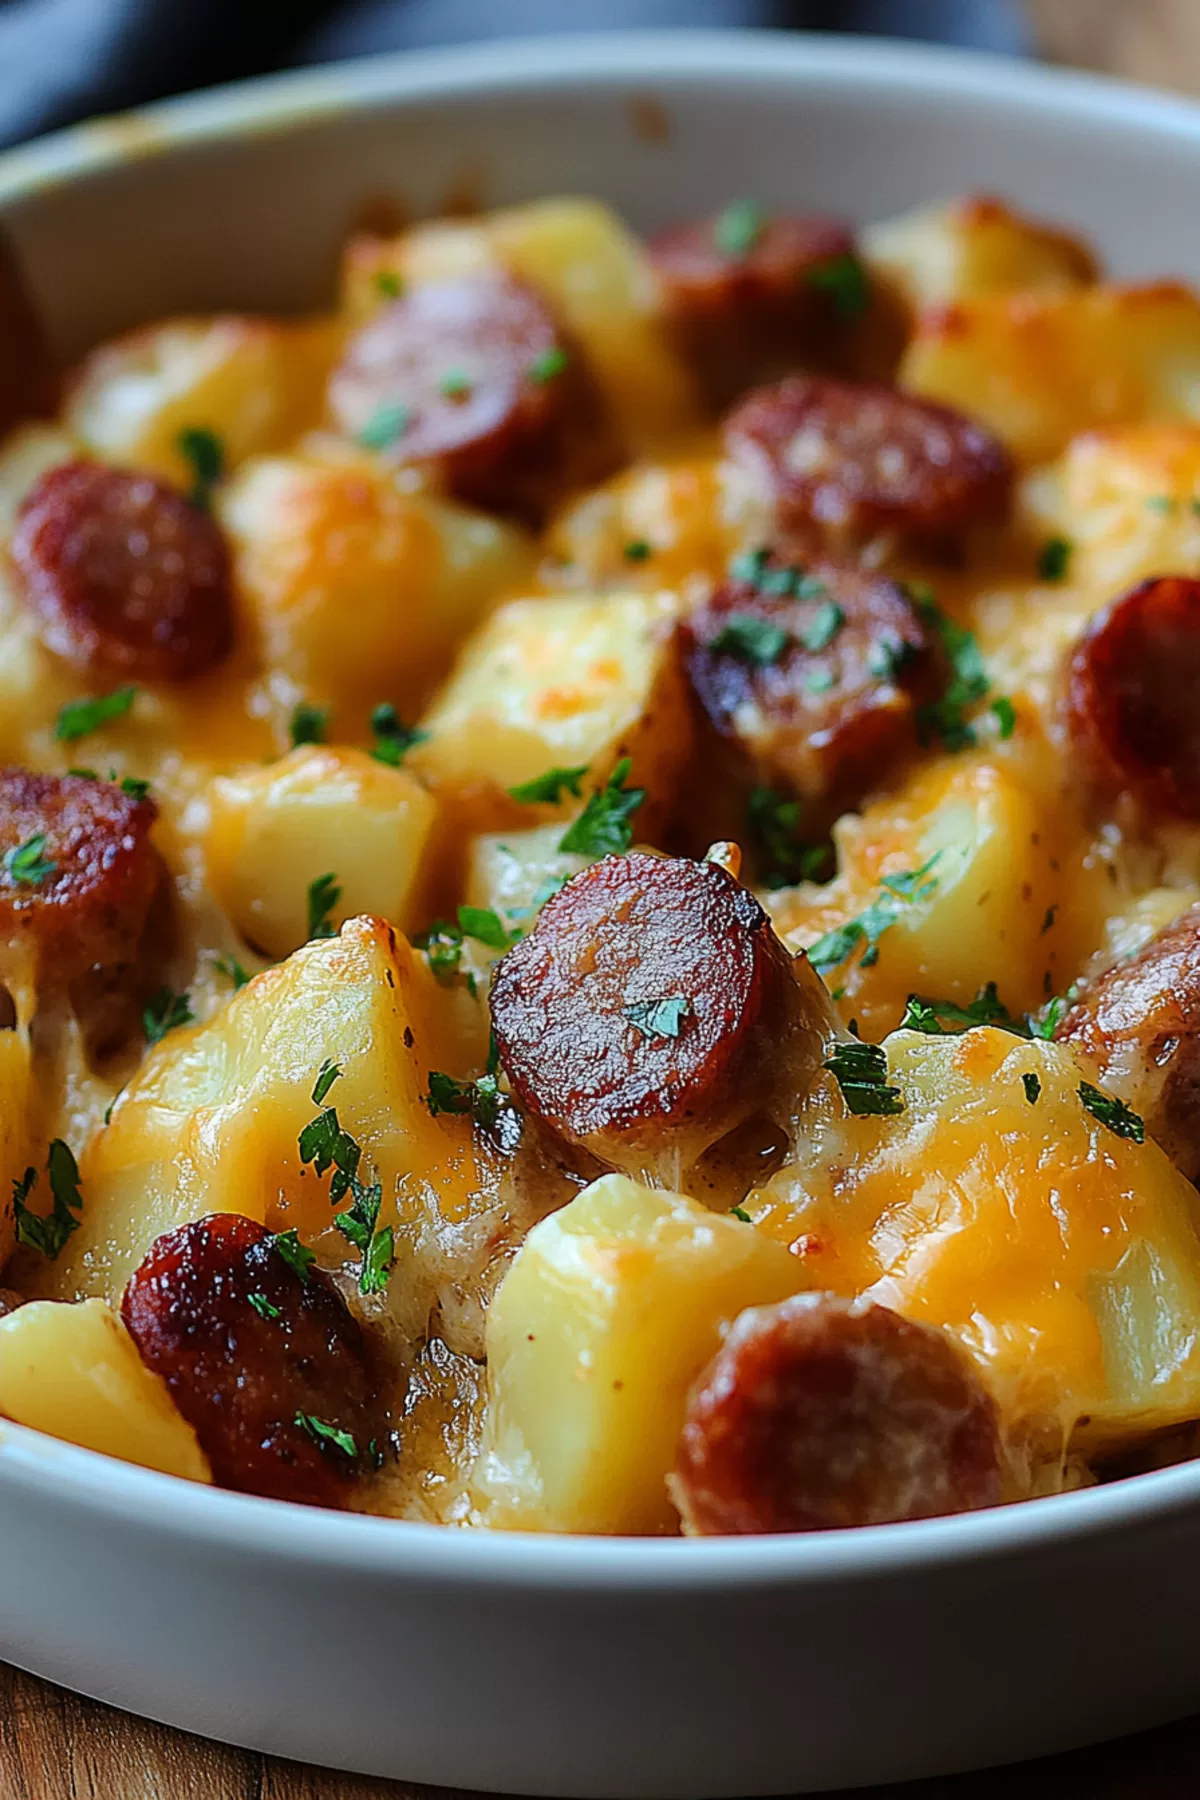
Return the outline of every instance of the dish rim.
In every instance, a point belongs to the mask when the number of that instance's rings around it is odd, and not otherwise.
[[[154,1531],[209,1550],[232,1550],[280,1563],[317,1561],[349,1571],[467,1585],[545,1587],[559,1591],[719,1589],[841,1582],[1006,1558],[1172,1519],[1200,1507],[1200,1459],[1079,1491],[943,1518],[818,1533],[719,1539],[644,1539],[469,1529],[298,1505],[191,1483],[0,1420],[0,1479],[54,1502],[76,1504],[121,1520],[152,1521]],[[398,104],[583,88],[638,92],[819,79],[856,90],[895,90],[911,78],[958,101],[978,96],[1009,106],[1200,141],[1200,103],[1086,71],[1029,64],[991,53],[869,37],[849,39],[827,34],[683,29],[541,36],[383,55],[229,84],[60,130],[0,154],[0,209],[143,159],[248,137],[283,134],[350,112],[385,111]]]

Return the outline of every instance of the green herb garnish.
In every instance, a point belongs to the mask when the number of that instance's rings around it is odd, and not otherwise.
[[[324,1453],[336,1451],[350,1462],[357,1461],[357,1447],[353,1435],[311,1414],[298,1410],[294,1416],[294,1424],[303,1429]]]
[[[221,439],[210,429],[203,427],[189,427],[178,432],[175,445],[192,469],[193,483],[188,497],[193,505],[206,508],[210,505],[212,490],[222,477],[225,467],[225,452]]]
[[[568,367],[570,359],[566,350],[559,346],[554,346],[539,354],[530,365],[527,372],[530,380],[538,384],[544,384],[558,376]]]
[[[327,1108],[301,1130],[298,1143],[301,1166],[312,1165],[316,1176],[321,1177],[332,1168],[334,1172],[330,1185],[330,1201],[334,1206],[349,1193],[355,1181],[362,1152],[354,1137],[342,1128],[335,1108]]]
[[[438,919],[429,929],[414,940],[415,946],[425,953],[432,973],[443,984],[449,983],[457,974],[461,960],[463,935],[459,927]]]
[[[1079,1097],[1087,1111],[1116,1136],[1141,1144],[1145,1138],[1144,1120],[1118,1098],[1107,1095],[1087,1081],[1081,1081],[1078,1090]]]
[[[820,605],[812,619],[800,634],[800,641],[805,649],[813,653],[820,653],[830,646],[846,622],[845,610],[835,601],[827,600]]]
[[[858,318],[869,309],[872,296],[871,283],[862,261],[851,251],[811,268],[807,276],[808,285],[829,294],[836,312],[840,318],[847,320]]]
[[[759,243],[767,225],[767,216],[758,204],[748,199],[740,199],[733,202],[718,215],[713,224],[712,237],[714,246],[721,255],[739,260],[749,255]]]
[[[404,290],[404,284],[402,279],[395,271],[384,269],[376,272],[373,278],[373,284],[377,293],[383,298],[388,299],[399,298]]]
[[[997,721],[999,740],[1006,741],[1012,737],[1016,723],[1016,711],[1012,700],[1004,695],[992,700],[990,709]]]
[[[424,1098],[430,1114],[472,1115],[479,1124],[489,1128],[496,1124],[504,1103],[496,1073],[486,1073],[475,1081],[462,1082],[440,1071],[430,1071],[428,1092]]]
[[[729,1208],[730,1215],[747,1224],[752,1224],[752,1220],[750,1215],[741,1205],[736,1205]]]
[[[862,945],[860,967],[871,967],[878,959],[878,941],[896,920],[907,905],[927,899],[937,888],[937,880],[929,874],[942,853],[937,852],[918,868],[883,878],[881,884],[885,892],[856,917],[824,934],[807,951],[809,962],[822,974],[844,962]]]
[[[581,796],[581,780],[588,773],[589,764],[569,768],[556,766],[525,783],[507,789],[507,793],[514,799],[523,804],[558,803],[565,792],[577,797]]]
[[[905,1111],[901,1090],[888,1084],[887,1056],[882,1046],[855,1041],[839,1045],[822,1066],[834,1075],[849,1111],[856,1116],[895,1116]]]
[[[327,709],[308,701],[301,701],[294,708],[290,722],[290,739],[293,747],[310,744],[324,743],[329,714]]]
[[[132,706],[139,689],[128,683],[105,696],[69,702],[63,706],[59,713],[56,726],[56,739],[61,742],[74,742],[105,725],[125,716]]]
[[[400,719],[394,706],[388,702],[382,702],[373,709],[370,722],[374,740],[371,751],[373,758],[389,766],[399,766],[407,752],[418,744],[427,740],[430,734],[422,729],[404,724]]]
[[[193,1021],[194,1017],[191,1007],[190,996],[186,991],[177,993],[163,985],[148,1001],[143,1011],[143,1029],[148,1044],[157,1043],[170,1031]]]
[[[464,905],[460,905],[457,912],[458,924],[463,935],[472,938],[488,947],[503,950],[509,947],[512,937],[494,910]]]
[[[342,890],[334,873],[330,872],[317,877],[310,885],[307,892],[308,936],[309,940],[333,938],[336,934],[331,918],[342,898]]]
[[[40,832],[6,851],[2,859],[2,867],[14,883],[34,886],[39,885],[57,870],[57,861],[42,856],[46,842],[46,833]]]
[[[678,1038],[684,1017],[691,1011],[691,1001],[683,994],[674,994],[655,1000],[631,1003],[622,1008],[624,1015],[644,1037],[670,1039]]]
[[[296,1228],[274,1234],[273,1247],[287,1265],[303,1284],[307,1284],[310,1271],[316,1259],[314,1253],[301,1242]]]
[[[389,448],[403,435],[411,420],[411,408],[400,402],[383,402],[372,414],[357,434],[357,441],[362,448],[381,452]]]
[[[252,978],[237,959],[231,955],[215,955],[212,960],[215,968],[229,979],[235,990],[242,989]]]
[[[473,383],[463,369],[455,368],[446,372],[438,381],[438,389],[441,395],[452,400],[463,400],[471,393]]]
[[[930,1036],[950,1035],[979,1026],[992,1025],[1011,1027],[1015,1022],[1013,1016],[998,998],[996,982],[989,982],[966,1007],[950,1001],[929,999],[914,995],[909,997],[899,1029],[911,1029]]]
[[[343,1070],[333,1059],[326,1059],[322,1064],[312,1090],[311,1098],[314,1104],[322,1105],[334,1083],[341,1077]]]
[[[968,719],[968,711],[987,696],[990,684],[974,634],[947,616],[927,591],[912,590],[912,597],[924,621],[939,638],[952,670],[951,679],[940,698],[917,709],[917,726],[922,742],[928,743],[937,735],[948,750],[955,751],[972,746],[976,741],[975,729]]]
[[[777,662],[787,648],[790,641],[788,632],[776,624],[750,614],[730,613],[716,636],[709,640],[708,647],[713,652],[730,654],[744,661],[763,666]]]
[[[747,804],[747,827],[759,850],[761,860],[767,867],[762,879],[768,888],[780,888],[805,878],[806,858],[810,849],[797,841],[796,834],[800,826],[802,809],[799,801],[783,793],[765,786],[757,786],[750,791]]]
[[[257,1314],[265,1320],[270,1321],[278,1320],[281,1315],[281,1309],[268,1300],[266,1296],[259,1292],[251,1292],[247,1297],[249,1304]]]
[[[27,1168],[22,1179],[13,1181],[13,1207],[17,1242],[37,1251],[49,1260],[56,1259],[69,1237],[79,1226],[83,1203],[79,1188],[79,1172],[75,1157],[63,1139],[54,1139],[49,1145],[46,1169],[52,1196],[52,1210],[47,1216],[29,1209],[28,1200],[38,1178],[35,1168]]]
[[[636,563],[648,560],[652,554],[652,547],[649,541],[645,539],[635,539],[627,542],[624,547],[623,554],[627,561]]]
[[[1073,550],[1072,542],[1059,534],[1049,538],[1042,547],[1037,560],[1037,573],[1040,580],[1049,583],[1057,583],[1066,579]]]
[[[631,819],[645,798],[646,789],[640,788],[626,789],[624,784],[631,770],[631,759],[623,758],[616,765],[603,788],[595,791],[589,796],[583,811],[567,830],[557,846],[560,851],[599,858],[609,854],[623,854],[629,849],[633,838]]]

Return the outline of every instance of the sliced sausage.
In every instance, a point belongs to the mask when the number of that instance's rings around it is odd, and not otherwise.
[[[583,438],[597,438],[595,400],[581,360],[536,292],[505,274],[487,273],[416,285],[385,308],[352,338],[330,382],[329,403],[339,428],[396,461],[435,463],[451,492],[470,505],[538,520],[585,449]]]
[[[776,1072],[790,1067],[790,1041],[805,1033],[809,1021],[793,962],[754,897],[719,865],[634,853],[608,857],[579,874],[543,906],[533,930],[498,963],[491,988],[492,1023],[501,1061],[520,1102],[566,1138],[615,1166],[633,1169],[672,1159],[682,1168],[768,1099]],[[811,1031],[814,1067],[822,1054]]]
[[[1200,906],[1194,906],[1156,936],[1138,954],[1118,964],[1085,987],[1057,1027],[1056,1037],[1077,1047],[1098,1067],[1101,1085],[1118,1095],[1143,1118],[1147,1128],[1190,1180],[1200,1176]]]
[[[850,229],[841,220],[819,215],[759,214],[756,208],[735,205],[722,214],[668,228],[651,239],[648,248],[659,282],[666,315],[714,410],[720,410],[748,388],[814,362],[826,367],[843,349],[849,325],[869,293]]]
[[[849,1301],[829,1294],[809,1293],[742,1313],[690,1396],[671,1486],[687,1531],[700,1535],[793,1532],[875,1524],[954,1513],[995,1504],[1003,1497],[1003,1458],[994,1403],[964,1355],[945,1334],[864,1299]]]
[[[220,1486],[319,1506],[343,1503],[357,1475],[370,1467],[371,1445],[381,1443],[384,1426],[373,1347],[329,1278],[313,1266],[303,1280],[276,1249],[273,1234],[254,1221],[231,1213],[206,1217],[160,1236],[130,1279],[123,1296],[122,1316],[146,1365],[164,1380],[179,1410],[194,1430]]]
[[[0,437],[26,419],[52,416],[56,398],[55,374],[43,328],[9,241],[0,234]]]
[[[216,521],[173,488],[148,475],[78,461],[51,469],[37,482],[20,507],[11,553],[47,648],[82,668],[107,676],[150,682],[177,682],[197,675],[224,656],[233,641],[233,614],[229,556]]]
[[[726,418],[723,437],[730,456],[743,467],[783,530],[810,535],[836,549],[887,534],[934,552],[952,548],[967,528],[1003,520],[1009,506],[1014,472],[1007,451],[988,431],[949,408],[925,402],[886,386],[798,375],[751,395]]]
[[[1153,811],[1189,819],[1200,819],[1200,666],[1200,580],[1173,576],[1144,581],[1091,620],[1071,656],[1068,680],[1068,719],[1074,741],[1091,775],[1107,789],[1129,791]]]
[[[690,684],[730,761],[756,783],[791,790],[806,800],[805,829],[815,829],[859,803],[916,744],[916,706],[935,698],[942,681],[941,656],[906,592],[892,581],[863,569],[821,561],[804,570],[774,558],[756,560],[752,579],[729,579],[681,627]]]
[[[64,986],[95,969],[110,969],[134,960],[164,878],[164,868],[149,838],[158,811],[151,799],[131,797],[115,783],[78,777],[37,774],[17,767],[0,771],[0,938],[29,947],[40,980]]]

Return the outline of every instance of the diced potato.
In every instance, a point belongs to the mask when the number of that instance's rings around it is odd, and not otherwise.
[[[1084,1072],[1067,1047],[986,1028],[946,1039],[901,1032],[887,1040],[888,1079],[904,1099],[899,1116],[851,1116],[830,1076],[800,1117],[793,1160],[744,1203],[761,1229],[789,1243],[803,1242],[805,1283],[846,1294],[867,1293],[905,1315],[952,1331],[983,1367],[1015,1444],[1054,1461],[1068,1443],[1086,1452],[1200,1415],[1200,1246],[1195,1227],[1196,1193],[1155,1144],[1120,1137],[1084,1105],[1079,1089]]]
[[[163,1380],[147,1369],[119,1317],[104,1301],[92,1299],[73,1306],[51,1301],[32,1302],[0,1319],[0,1415],[67,1442],[149,1468],[200,1482],[211,1482],[211,1472],[193,1431],[178,1411]]]
[[[342,1071],[327,1102],[363,1148],[363,1167],[384,1185],[384,1224],[435,1196],[438,1208],[467,1215],[481,1180],[468,1117],[432,1117],[424,1101],[431,1066],[459,1077],[478,1072],[486,1055],[487,1023],[482,1008],[472,1037],[421,957],[379,920],[356,919],[335,939],[316,941],[248,983],[207,1024],[172,1031],[150,1052],[81,1159],[83,1223],[46,1277],[46,1291],[56,1297],[100,1296],[116,1304],[130,1275],[158,1234],[210,1212],[237,1212],[281,1230],[296,1227],[304,1238],[327,1232],[324,1254],[338,1264],[349,1248],[330,1226],[329,1180],[300,1165],[297,1138],[317,1112],[311,1093],[322,1064],[332,1059]],[[403,1283],[391,1282],[387,1304],[404,1304]]]
[[[79,443],[57,425],[38,422],[26,425],[11,433],[0,445],[0,535],[7,537],[12,531],[20,504],[42,475],[52,469],[81,455]]]
[[[795,950],[804,948],[880,903],[894,912],[873,956],[858,945],[844,961],[823,971],[840,998],[844,1016],[858,1018],[864,1036],[876,1038],[897,1024],[909,993],[967,1004],[987,981],[996,981],[1001,999],[1014,1011],[1033,1009],[1074,975],[1094,940],[1108,884],[1086,863],[1087,840],[1062,798],[1027,780],[1017,759],[983,752],[940,760],[916,776],[901,794],[874,803],[860,816],[846,816],[835,829],[841,872],[825,887],[808,886],[764,896],[777,928]],[[899,894],[883,884],[900,880]]]
[[[637,464],[573,502],[550,529],[546,549],[562,567],[562,579],[596,587],[609,583],[677,587],[723,577],[730,558],[750,534],[756,542],[762,530],[751,530],[745,515],[753,493],[740,468],[730,463],[695,456],[678,462]]]
[[[468,858],[466,904],[495,911],[508,928],[528,930],[539,908],[565,881],[585,867],[588,859],[557,848],[565,830],[561,820],[551,824],[522,831],[483,835],[473,839]]]
[[[487,1329],[490,1406],[475,1485],[486,1524],[512,1528],[608,1533],[651,1533],[672,1530],[676,1518],[663,1484],[673,1463],[689,1388],[719,1347],[722,1330],[745,1307],[781,1299],[801,1287],[799,1263],[778,1245],[731,1217],[713,1213],[685,1197],[648,1188],[621,1176],[609,1174],[533,1229],[493,1299]]]
[[[496,267],[496,258],[488,238],[487,217],[466,220],[441,219],[423,222],[393,237],[364,231],[350,236],[343,253],[339,284],[341,305],[353,325],[364,323],[408,286],[488,272]]]
[[[462,639],[488,611],[499,593],[519,581],[528,569],[532,551],[524,534],[514,527],[426,494],[407,491],[403,473],[390,469],[380,459],[320,446],[303,455],[254,459],[218,497],[219,516],[233,543],[240,600],[266,664],[302,693],[351,713],[386,698],[410,712],[423,703]]]
[[[1141,286],[1100,286],[1059,293],[986,297],[931,310],[922,316],[900,367],[899,384],[924,397],[953,406],[993,429],[1022,462],[1033,463],[1057,456],[1073,436],[1086,429],[1145,421],[1200,418],[1200,298],[1183,285],[1165,283]]]
[[[1003,201],[987,196],[969,196],[910,212],[867,228],[862,237],[867,263],[893,281],[914,312],[929,306],[1023,292],[1063,292],[1095,282],[1098,271],[1092,251],[1077,238],[1014,212]]]
[[[297,325],[227,315],[204,319],[179,319],[140,329],[97,348],[84,362],[69,396],[64,416],[66,424],[92,454],[119,465],[145,469],[187,489],[195,479],[195,469],[179,448],[179,434],[186,429],[207,429],[219,439],[227,468],[235,467],[250,455],[279,446],[319,421],[325,379],[338,343],[336,331],[326,324]]]
[[[1087,432],[1073,440],[1058,463],[1031,476],[1025,486],[1025,508],[1043,536],[1061,535],[1071,542],[1070,580],[1105,598],[1145,578],[1165,572],[1200,575],[1200,424],[1153,424],[1117,430]]]
[[[309,939],[308,896],[310,883],[327,873],[335,874],[340,897],[330,916],[335,925],[359,914],[376,915],[410,933],[421,923],[436,802],[406,769],[386,766],[360,750],[308,745],[296,748],[278,763],[214,779],[209,788],[211,818],[206,845],[209,884],[247,942],[271,957],[284,957]]]
[[[556,767],[587,767],[592,784],[602,780],[621,757],[633,759],[632,783],[646,787],[652,803],[635,820],[639,835],[650,835],[654,809],[670,802],[691,747],[690,710],[673,630],[680,606],[674,594],[624,592],[598,598],[587,596],[513,601],[495,613],[466,646],[457,667],[421,724],[431,736],[410,754],[410,765],[435,787],[460,794],[483,791],[497,795]]]

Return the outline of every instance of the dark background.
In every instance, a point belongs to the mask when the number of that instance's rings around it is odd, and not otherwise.
[[[377,52],[538,33],[644,27],[717,26],[841,30],[920,38],[1012,51],[1028,49],[1018,0],[0,0],[0,147],[76,120],[182,91],[267,71]]]

